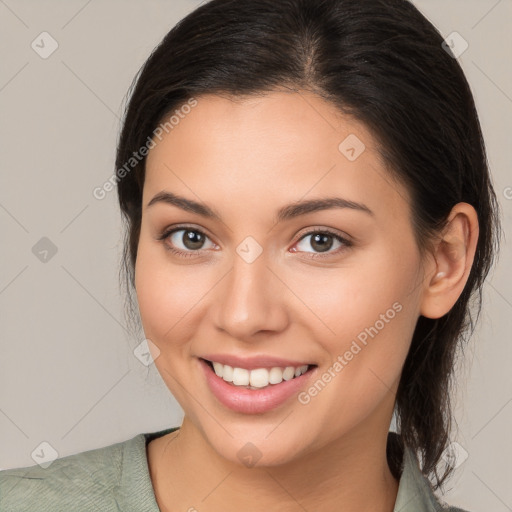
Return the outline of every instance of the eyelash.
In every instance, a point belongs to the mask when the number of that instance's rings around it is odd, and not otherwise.
[[[163,242],[165,249],[178,256],[186,258],[194,257],[203,250],[195,250],[183,251],[170,246],[166,242],[167,238],[177,231],[190,231],[200,234],[209,239],[208,235],[201,230],[190,226],[183,225],[164,230],[157,238],[157,240]],[[308,236],[317,234],[318,233],[330,235],[344,245],[342,247],[333,252],[321,253],[306,253],[310,254],[309,258],[314,259],[329,257],[340,253],[353,246],[353,242],[328,229],[322,228],[317,228],[302,235],[296,242],[296,245],[298,243]]]

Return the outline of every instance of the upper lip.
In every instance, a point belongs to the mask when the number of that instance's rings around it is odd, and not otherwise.
[[[246,357],[241,357],[231,354],[208,354],[201,357],[204,359],[212,362],[216,362],[233,367],[237,367],[249,370],[261,368],[266,368],[279,367],[284,368],[289,366],[296,367],[307,365],[311,365],[312,363],[275,357],[269,355],[265,355]]]

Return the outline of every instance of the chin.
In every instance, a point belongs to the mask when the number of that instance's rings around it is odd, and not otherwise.
[[[270,428],[266,425],[261,429],[255,429],[254,435],[250,435],[250,427],[245,426],[238,436],[227,427],[233,437],[221,433],[222,439],[208,439],[210,446],[218,455],[232,463],[239,465],[240,467],[253,468],[274,467],[288,464],[297,460],[306,449],[305,445],[298,446],[294,438],[290,436],[289,430],[283,431],[280,435],[276,433],[269,435],[275,425]],[[297,433],[298,439],[304,443],[303,435]]]

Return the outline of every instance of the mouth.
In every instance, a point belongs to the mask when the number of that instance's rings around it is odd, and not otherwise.
[[[199,358],[221,379],[226,383],[234,387],[256,390],[262,389],[279,385],[284,381],[288,381],[296,379],[314,370],[318,366],[315,364],[308,364],[292,367],[293,366],[281,367],[262,367],[249,370],[241,367],[234,367],[202,358]]]
[[[296,367],[287,367],[255,368],[250,370],[221,364],[217,362],[197,357],[200,371],[204,376],[205,382],[210,391],[220,404],[233,411],[243,414],[263,414],[292,404],[291,399],[310,385],[318,372],[318,366],[309,364]]]

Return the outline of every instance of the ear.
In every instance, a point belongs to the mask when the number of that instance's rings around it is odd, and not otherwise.
[[[424,287],[420,306],[420,314],[428,318],[436,319],[441,317],[450,311],[460,296],[468,279],[475,255],[479,231],[477,211],[470,204],[462,202],[454,206],[448,218],[448,222],[439,239],[435,244],[434,260],[425,276]]]

